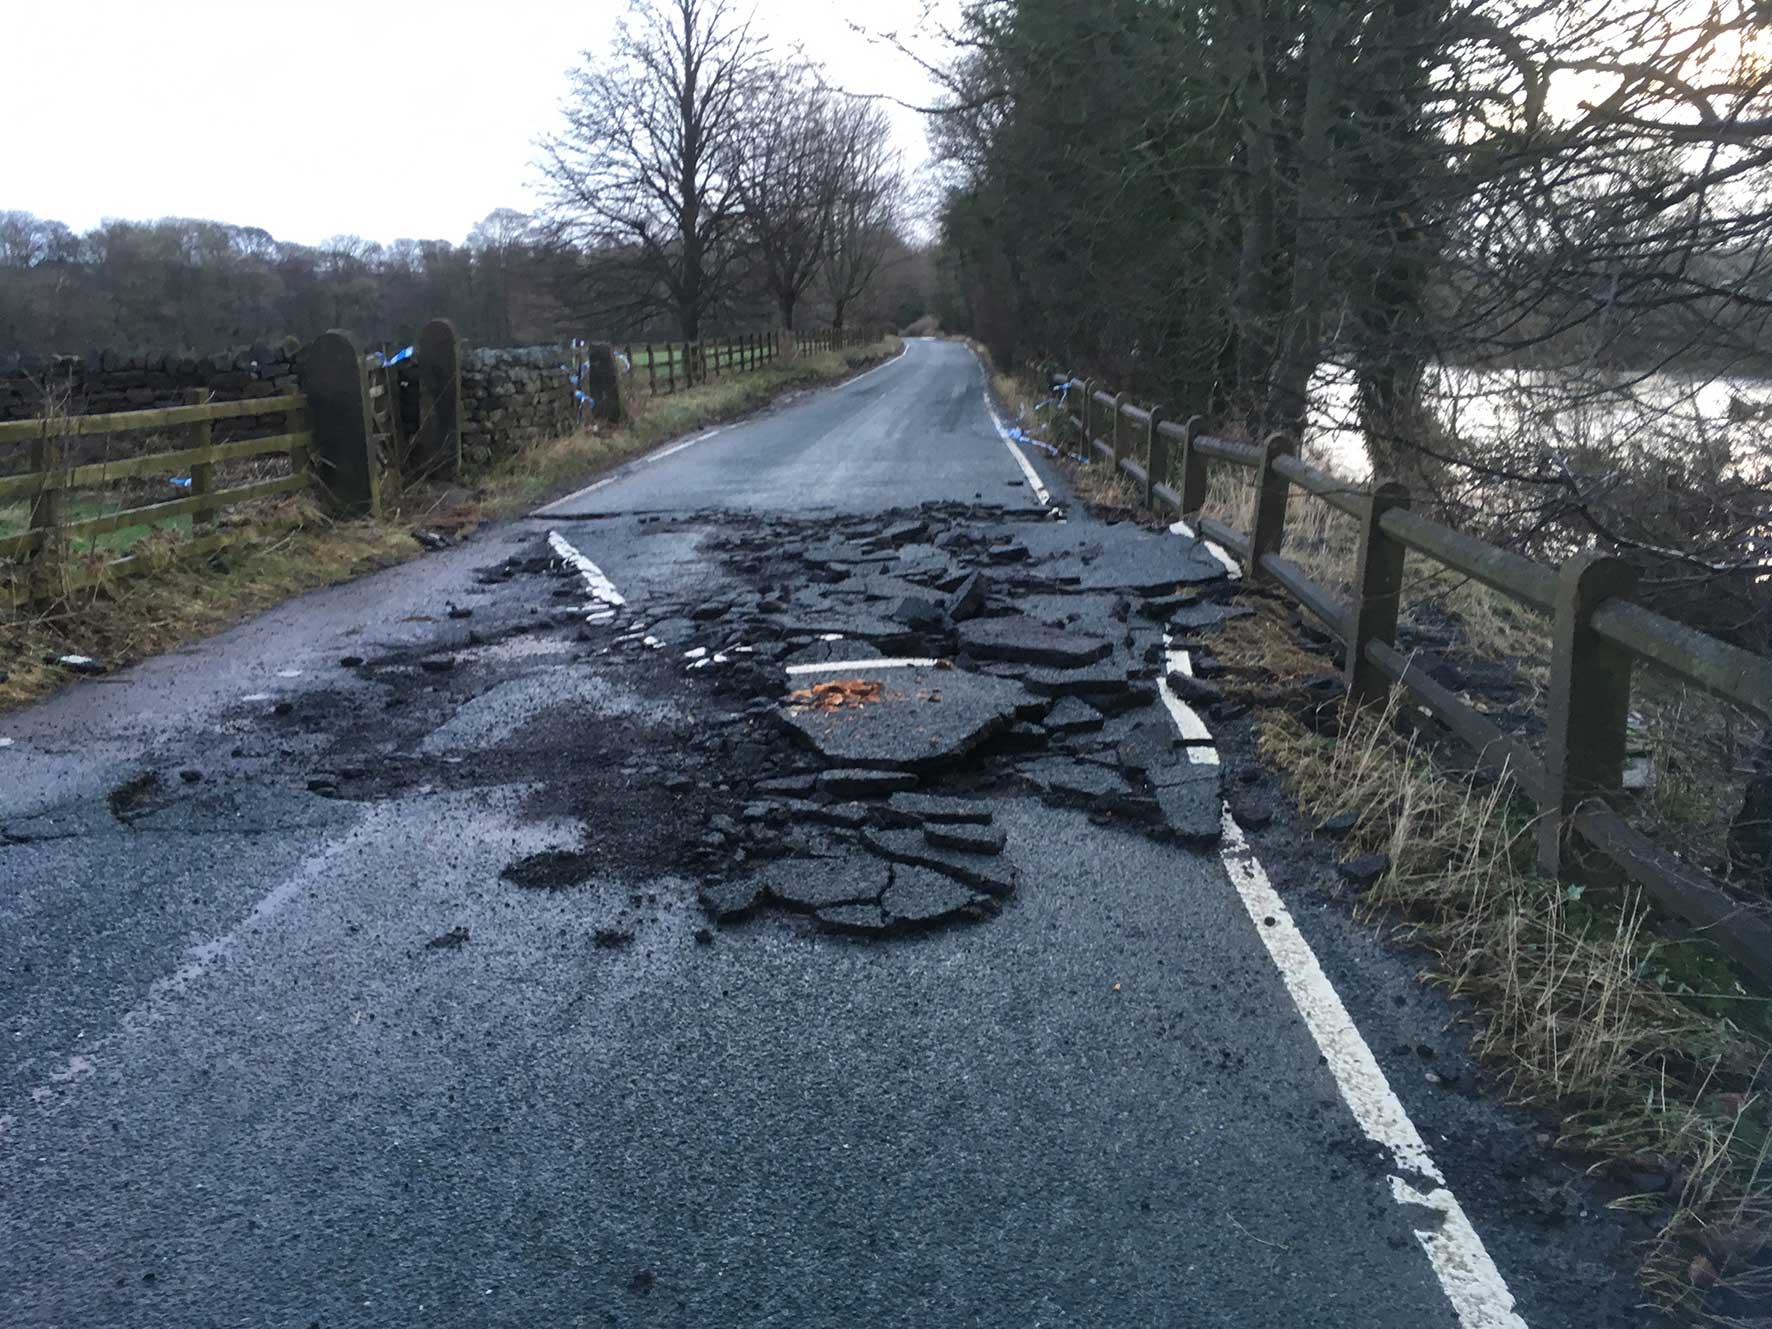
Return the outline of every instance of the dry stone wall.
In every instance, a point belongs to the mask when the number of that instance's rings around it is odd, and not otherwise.
[[[99,353],[87,356],[24,357],[16,355],[0,356],[0,420],[31,418],[42,413],[44,386],[66,399],[69,412],[80,414],[151,409],[183,404],[185,389],[206,387],[220,401],[273,397],[298,390],[297,373],[291,348],[260,345],[202,355],[189,350],[148,354]]]
[[[579,424],[579,399],[568,367],[572,351],[558,346],[466,351],[462,358],[462,440],[464,461],[473,466],[504,459],[526,448],[572,431]]]
[[[206,388],[219,401],[272,397],[300,390],[299,348],[261,345],[202,355],[190,351],[126,354],[103,352],[88,356],[0,357],[0,420],[32,418],[42,414],[45,386],[74,414],[132,411],[182,405],[188,388]],[[484,465],[573,430],[580,422],[580,399],[568,366],[576,352],[563,346],[468,350],[462,357],[463,457],[471,465]],[[410,359],[401,365],[400,382],[408,416],[416,416],[417,396],[415,364]],[[261,424],[245,421],[218,426],[217,438],[262,432],[278,423],[274,418]],[[111,454],[131,449],[128,441],[111,443]]]

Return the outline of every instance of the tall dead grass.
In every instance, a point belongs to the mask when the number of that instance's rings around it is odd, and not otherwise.
[[[1562,1147],[1579,1151],[1623,1187],[1615,1207],[1641,1213],[1654,1223],[1642,1265],[1645,1283],[1665,1306],[1722,1324],[1772,1326],[1772,1177],[1766,1169],[1772,1126],[1767,1070],[1772,1047],[1766,1001],[1749,994],[1711,947],[1663,932],[1637,890],[1586,890],[1534,874],[1530,817],[1505,780],[1486,784],[1452,776],[1396,728],[1392,713],[1351,716],[1338,739],[1322,738],[1282,711],[1260,716],[1259,749],[1286,777],[1311,816],[1357,813],[1352,850],[1387,852],[1393,866],[1358,903],[1363,918],[1401,927],[1433,953],[1435,981],[1473,1004],[1475,1052],[1503,1072],[1513,1098],[1557,1113]]]

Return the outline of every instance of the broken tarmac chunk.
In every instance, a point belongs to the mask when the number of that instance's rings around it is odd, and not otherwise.
[[[917,632],[938,632],[946,626],[947,618],[943,606],[930,597],[913,595],[904,597],[890,615],[892,619]]]
[[[1194,780],[1190,782],[1158,787],[1155,794],[1164,825],[1171,836],[1187,844],[1202,846],[1217,844],[1222,836],[1221,799],[1217,780]]]
[[[917,830],[869,830],[862,831],[862,842],[876,853],[895,862],[932,869],[993,895],[1008,896],[1015,891],[1016,873],[1014,868],[986,864],[976,857],[930,845]]]
[[[922,540],[928,533],[928,524],[920,519],[898,524],[888,528],[879,535],[878,541],[886,545],[899,546]]]
[[[1025,715],[1038,715],[1045,706],[1016,682],[955,670],[905,668],[879,673],[885,687],[876,700],[826,711],[811,707],[788,705],[778,715],[792,734],[838,768],[925,770],[956,762]]]
[[[1141,720],[1117,746],[1116,755],[1120,765],[1126,769],[1142,773],[1158,767],[1170,766],[1187,761],[1185,749],[1180,746],[1173,724],[1166,717]]]
[[[786,656],[782,663],[787,666],[830,663],[854,660],[868,660],[881,658],[882,651],[871,642],[841,637],[830,641],[819,640],[806,645]]]
[[[1180,671],[1170,671],[1166,680],[1171,692],[1180,700],[1194,706],[1211,706],[1223,701],[1223,692],[1215,685]]]
[[[784,859],[771,864],[757,875],[770,897],[791,908],[818,911],[839,905],[875,903],[887,884],[887,874],[882,865],[864,857],[855,856],[829,859]]]
[[[956,917],[977,917],[991,907],[988,899],[951,877],[926,868],[903,865],[894,869],[891,883],[881,897],[880,906],[891,919],[913,924],[928,924]]]
[[[819,924],[833,931],[867,935],[877,935],[890,931],[892,924],[879,905],[871,902],[833,906],[816,911],[815,918]]]
[[[965,823],[988,825],[992,820],[992,814],[988,807],[981,803],[921,793],[901,793],[892,795],[888,805],[891,810],[921,823]]]
[[[906,771],[874,769],[834,769],[821,772],[817,778],[818,791],[831,797],[845,800],[903,792],[915,789],[920,780],[916,775]]]
[[[826,804],[796,801],[788,803],[785,808],[787,815],[794,820],[809,821],[851,829],[858,829],[870,821],[870,811],[867,806],[857,802]]]
[[[766,779],[758,782],[756,786],[757,792],[785,796],[799,796],[810,795],[818,784],[818,775],[799,775]]]
[[[1088,761],[1057,757],[1046,757],[1024,764],[1019,772],[1038,792],[1062,804],[1083,807],[1093,811],[1108,811],[1130,815],[1139,815],[1146,811],[1147,798],[1128,785],[1117,770]]]
[[[1000,827],[934,823],[924,827],[925,840],[933,847],[980,855],[996,855],[1002,853],[1006,843],[1006,832]]]
[[[1112,653],[1112,642],[1082,636],[1051,627],[1020,615],[1010,617],[969,620],[958,627],[960,647],[977,659],[1063,668],[1077,668],[1103,659]]]
[[[717,921],[724,922],[742,917],[755,908],[763,888],[762,881],[752,878],[703,882],[698,892],[700,902],[705,912]]]
[[[1206,601],[1189,604],[1179,605],[1169,615],[1168,622],[1171,627],[1186,630],[1197,630],[1219,626],[1228,621],[1253,615],[1254,610],[1246,606],[1226,605]]]
[[[1061,698],[1042,722],[1049,731],[1062,734],[1070,734],[1094,731],[1102,728],[1104,721],[1103,713],[1073,695]]]
[[[966,575],[948,596],[945,606],[949,619],[957,623],[976,617],[984,608],[990,587],[989,580],[977,571]]]

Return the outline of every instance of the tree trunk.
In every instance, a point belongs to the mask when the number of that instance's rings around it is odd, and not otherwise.
[[[1291,192],[1292,268],[1289,298],[1279,323],[1280,331],[1265,400],[1265,426],[1301,435],[1308,413],[1310,383],[1320,359],[1324,302],[1331,278],[1332,181],[1328,167],[1330,125],[1335,107],[1337,75],[1341,64],[1335,45],[1338,34],[1330,7],[1317,5],[1307,40],[1305,89],[1298,127],[1294,182]]]

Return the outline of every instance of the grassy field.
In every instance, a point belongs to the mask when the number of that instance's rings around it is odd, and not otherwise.
[[[552,493],[573,487],[670,438],[750,412],[786,392],[835,381],[898,352],[896,337],[868,346],[804,357],[654,398],[629,378],[630,420],[617,427],[603,425],[541,445],[453,485],[414,488],[390,497],[381,521],[335,522],[305,496],[237,505],[222,512],[217,528],[229,534],[230,546],[212,561],[181,561],[177,555],[189,525],[113,533],[99,543],[126,535],[128,553],[149,563],[146,574],[81,590],[62,603],[20,612],[7,620],[0,636],[0,707],[28,702],[63,685],[68,676],[50,661],[62,654],[90,655],[113,667],[211,633],[296,594],[395,564],[424,552],[412,533],[424,528],[459,532],[528,509]],[[29,513],[8,508],[3,519],[22,527]],[[108,545],[89,557],[108,559],[124,546]]]
[[[71,545],[76,553],[100,551],[120,555],[142,540],[159,531],[189,536],[192,518],[184,515],[166,519],[157,523],[136,525],[72,540]],[[66,511],[67,521],[75,522],[117,511],[123,504],[104,498],[81,495],[69,499]],[[21,533],[29,527],[30,502],[0,502],[0,537]],[[169,497],[179,497],[169,489]]]

